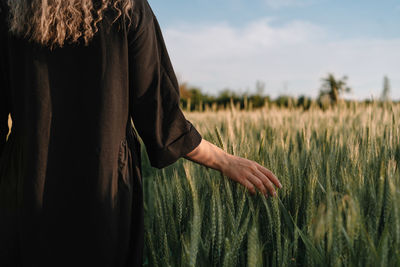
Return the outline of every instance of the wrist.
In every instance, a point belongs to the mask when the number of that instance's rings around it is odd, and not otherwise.
[[[216,158],[218,159],[215,163],[215,168],[224,174],[225,174],[230,167],[233,156],[233,155],[230,154],[222,150],[220,151],[223,151],[222,155]]]

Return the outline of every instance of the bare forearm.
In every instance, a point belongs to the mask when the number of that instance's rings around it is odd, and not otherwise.
[[[201,143],[191,152],[183,157],[187,159],[200,164],[204,166],[212,168],[216,170],[223,171],[224,167],[228,165],[229,161],[230,154],[229,154],[220,148],[204,139],[202,139]]]

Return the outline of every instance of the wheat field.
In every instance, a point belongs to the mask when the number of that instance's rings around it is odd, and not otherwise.
[[[233,108],[225,111],[184,113],[204,138],[232,154],[254,160],[272,171],[281,181],[283,188],[277,190],[278,198],[266,198],[260,194],[250,195],[244,187],[223,176],[219,172],[183,159],[161,170],[151,168],[142,146],[143,160],[145,219],[145,253],[144,266],[400,266],[400,133],[400,105],[373,103],[369,105],[354,103],[349,106],[341,105],[325,111],[316,108],[306,111],[299,109],[280,109],[269,107],[253,111],[240,111]]]

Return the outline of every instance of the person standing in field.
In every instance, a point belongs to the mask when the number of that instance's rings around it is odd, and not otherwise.
[[[140,266],[142,262],[143,244],[143,218],[142,173],[139,136],[143,139],[151,165],[160,169],[170,165],[182,157],[220,172],[249,189],[252,194],[256,193],[256,188],[266,195],[275,195],[275,186],[282,187],[272,172],[255,162],[229,154],[204,139],[192,124],[184,117],[179,105],[180,97],[178,83],[155,15],[146,0],[0,0],[0,206],[0,266]],[[10,114],[13,122],[10,135],[7,122]]]

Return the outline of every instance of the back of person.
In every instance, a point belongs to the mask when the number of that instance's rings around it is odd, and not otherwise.
[[[88,6],[92,1],[67,1],[21,0],[9,1],[1,0],[0,23],[1,27],[0,152],[0,266],[140,266],[142,259],[143,237],[143,206],[141,173],[140,144],[130,118],[146,146],[152,167],[162,168],[172,163],[201,143],[200,135],[179,109],[179,87],[156,18],[146,0],[113,0],[93,1],[93,7]],[[7,142],[3,141],[8,130],[5,120],[11,113],[12,129]],[[73,16],[81,16],[80,26],[68,25]],[[101,9],[102,19],[95,22]],[[81,29],[81,36],[77,38],[77,29]],[[25,27],[19,27],[19,23],[26,23]],[[25,22],[21,17],[25,13]]]

